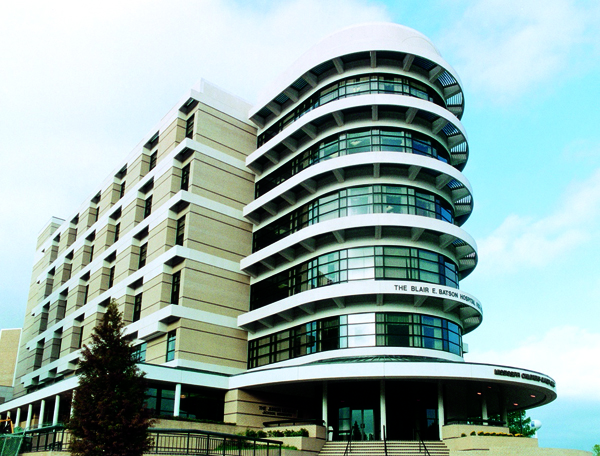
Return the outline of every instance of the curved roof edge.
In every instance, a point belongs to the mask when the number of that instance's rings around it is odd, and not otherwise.
[[[432,61],[447,69],[454,76],[458,83],[462,86],[460,79],[452,67],[442,58],[440,53],[431,41],[423,34],[411,28],[399,24],[383,22],[373,22],[354,25],[332,33],[316,43],[259,94],[257,102],[249,111],[249,117],[253,116],[274,98],[307,72],[325,61],[348,54],[364,51],[397,51],[417,55]]]

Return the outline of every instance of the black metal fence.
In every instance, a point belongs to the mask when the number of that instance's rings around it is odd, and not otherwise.
[[[148,453],[155,454],[175,454],[236,456],[280,456],[282,442],[266,439],[248,437],[205,431],[161,429],[151,429],[149,433],[154,443]]]
[[[154,442],[147,454],[192,455],[221,456],[281,456],[281,441],[241,436],[207,431],[175,429],[150,429],[149,434]],[[23,439],[20,452],[69,451],[70,434],[61,426],[53,426],[22,432]]]
[[[55,451],[68,451],[68,443],[70,436],[65,430],[63,426],[50,426],[33,430],[24,431],[22,434],[23,440],[20,451],[21,453],[30,452]]]

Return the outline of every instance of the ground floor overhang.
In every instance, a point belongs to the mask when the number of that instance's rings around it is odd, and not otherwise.
[[[508,411],[534,408],[552,402],[557,396],[555,383],[553,379],[541,373],[519,368],[487,364],[424,359],[416,361],[408,357],[374,357],[331,359],[313,363],[278,368],[274,367],[259,369],[231,377],[229,383],[229,389],[247,389],[278,388],[287,389],[297,384],[330,381],[388,380],[453,382],[458,384],[470,385],[479,384],[482,390],[492,386],[501,389]]]

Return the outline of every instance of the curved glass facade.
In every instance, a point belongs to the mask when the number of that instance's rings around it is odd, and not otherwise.
[[[327,86],[303,102],[297,105],[295,109],[259,136],[257,142],[257,147],[261,146],[299,118],[314,109],[333,101],[347,97],[368,94],[394,94],[414,97],[430,101],[446,109],[446,104],[434,89],[413,79],[391,75],[381,75],[365,75],[343,79]]]
[[[457,266],[444,256],[424,249],[390,246],[371,246],[345,249],[322,255],[251,285],[251,311],[304,291],[333,284],[361,280],[411,280],[437,284],[458,288],[458,279]]]
[[[332,317],[314,321],[250,341],[248,367],[253,368],[310,354],[338,349],[362,347],[410,347],[431,349],[444,351],[462,356],[462,328],[447,319],[412,313],[362,313]]]
[[[347,188],[330,193],[302,206],[254,233],[253,238],[253,251],[257,251],[305,227],[328,220],[352,215],[382,213],[409,214],[418,215],[443,220],[450,223],[454,222],[452,206],[446,201],[433,193],[407,186],[391,185],[370,185]]]
[[[425,135],[407,129],[395,128],[366,128],[349,130],[343,133],[332,135],[310,148],[301,153],[256,183],[255,197],[258,198],[278,185],[307,168],[320,162],[340,156],[349,155],[357,153],[379,151],[399,152],[430,156],[446,163],[449,163],[449,153],[442,145]]]

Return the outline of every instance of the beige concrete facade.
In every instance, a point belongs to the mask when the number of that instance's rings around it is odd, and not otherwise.
[[[245,167],[244,160],[256,147],[256,128],[246,119],[250,105],[202,81],[151,132],[83,204],[78,211],[63,219],[53,218],[42,230],[38,239],[19,357],[16,366],[15,396],[17,405],[10,413],[25,428],[62,420],[69,412],[70,389],[56,387],[74,379],[79,353],[83,345],[89,343],[93,328],[101,320],[105,305],[112,300],[116,300],[127,324],[126,335],[140,350],[147,365],[165,366],[165,373],[149,375],[149,380],[158,382],[160,391],[176,388],[170,373],[179,367],[206,372],[216,377],[206,382],[208,387],[218,386],[221,377],[246,370],[247,333],[236,326],[236,317],[248,310],[249,276],[239,270],[239,260],[251,253],[252,225],[242,217],[242,208],[254,198],[254,174]],[[2,357],[2,364],[12,364],[13,369],[2,374],[0,382],[12,384],[18,341],[17,334],[12,359]],[[54,392],[45,397],[50,387],[63,395],[57,402]],[[184,377],[177,388],[187,383]]]
[[[17,357],[21,328],[15,329],[0,329],[0,386],[12,387],[15,369],[15,364]]]

